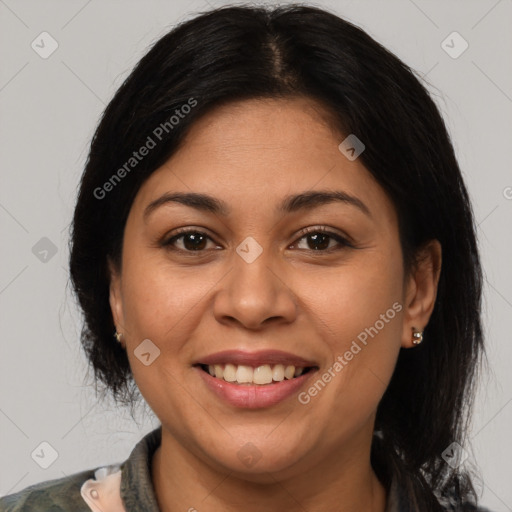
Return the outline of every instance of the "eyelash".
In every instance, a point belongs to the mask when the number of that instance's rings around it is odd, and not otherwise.
[[[303,228],[299,233],[298,242],[307,236],[313,234],[321,233],[335,240],[340,245],[337,247],[321,250],[307,249],[301,249],[315,254],[322,253],[329,253],[343,249],[344,247],[355,248],[346,238],[336,233],[330,231],[321,226],[320,227],[308,228]],[[203,235],[213,241],[206,233],[196,229],[182,228],[177,231],[177,233],[167,240],[163,241],[161,245],[171,250],[172,250],[193,255],[206,252],[205,249],[194,251],[181,249],[174,247],[173,243],[185,235],[190,233]]]

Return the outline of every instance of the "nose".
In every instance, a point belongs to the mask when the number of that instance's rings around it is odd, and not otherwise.
[[[294,293],[287,282],[286,276],[281,265],[277,261],[271,262],[270,250],[265,250],[254,261],[246,260],[237,254],[234,255],[232,269],[221,282],[221,287],[215,297],[214,302],[214,317],[222,324],[236,323],[248,329],[255,330],[261,329],[270,324],[285,324],[293,322],[297,314],[297,303]]]

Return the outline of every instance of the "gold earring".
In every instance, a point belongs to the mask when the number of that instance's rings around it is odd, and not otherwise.
[[[122,333],[121,333],[116,330],[114,334],[114,336],[119,343],[121,343]]]
[[[415,345],[419,345],[423,340],[423,331],[415,331],[415,328],[413,327],[412,339],[412,343]]]

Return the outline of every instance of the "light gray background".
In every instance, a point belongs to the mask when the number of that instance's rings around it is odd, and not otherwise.
[[[0,210],[2,261],[0,272],[1,351],[0,442],[0,495],[15,492],[31,484],[125,459],[137,441],[158,423],[150,414],[141,413],[137,424],[110,402],[98,403],[87,376],[87,367],[78,342],[80,319],[67,284],[68,232],[78,181],[86,158],[88,144],[103,108],[151,42],[155,41],[177,22],[192,16],[195,12],[226,4],[215,0],[175,1],[43,1],[0,0],[0,153],[1,171]],[[469,461],[476,461],[482,472],[483,503],[496,511],[512,511],[511,461],[512,379],[509,365],[512,358],[511,320],[512,314],[512,187],[511,158],[512,124],[512,0],[448,1],[405,0],[385,1],[336,1],[318,2],[359,25],[416,70],[425,75],[447,122],[474,204],[485,272],[484,318],[491,373],[483,379],[476,407],[472,434],[473,446]],[[43,30],[48,32],[60,45],[48,59],[42,59],[30,46]],[[467,50],[455,60],[446,53],[440,43],[455,30],[470,44]],[[39,468],[30,455],[45,440],[58,452],[58,459],[47,469]],[[56,245],[57,253],[43,262],[32,252],[33,246],[44,236]]]

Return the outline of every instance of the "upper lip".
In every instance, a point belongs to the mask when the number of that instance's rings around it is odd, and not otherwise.
[[[211,354],[200,358],[195,364],[213,365],[218,364],[226,364],[243,365],[255,367],[267,364],[270,365],[280,364],[287,365],[292,365],[296,367],[309,367],[316,366],[315,362],[287,352],[276,350],[266,350],[251,352],[236,350],[227,350]]]

